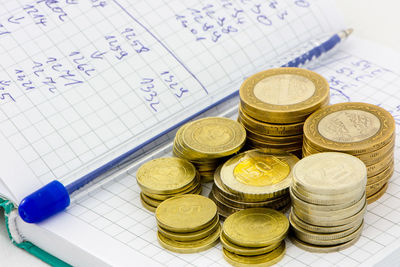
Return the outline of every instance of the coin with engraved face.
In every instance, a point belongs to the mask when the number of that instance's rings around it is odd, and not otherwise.
[[[293,184],[308,192],[321,195],[326,194],[331,195],[349,192],[358,192],[359,189],[364,189],[367,181],[367,172],[365,164],[357,158],[348,154],[336,152],[325,152],[323,153],[314,154],[300,160],[293,168]]]
[[[291,123],[302,122],[309,114],[323,106],[327,105],[329,101],[329,85],[325,78],[314,72],[305,69],[297,68],[278,68],[276,69],[270,69],[256,74],[246,79],[241,86],[239,92],[240,92],[241,106],[242,110],[251,117],[260,121],[268,123]]]
[[[363,154],[378,150],[386,146],[394,140],[395,123],[394,119],[390,113],[384,109],[375,105],[364,103],[355,103],[350,102],[332,105],[321,109],[312,114],[306,121],[304,125],[304,132],[305,142],[311,147],[317,150],[324,151],[340,151],[349,153],[353,155]],[[389,151],[390,147],[385,150]]]

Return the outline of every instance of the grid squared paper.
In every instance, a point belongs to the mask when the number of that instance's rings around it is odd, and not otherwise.
[[[80,201],[67,212],[74,215],[126,245],[153,259],[166,266],[230,266],[223,258],[221,244],[204,252],[188,255],[174,253],[164,249],[157,243],[157,230],[156,221],[153,214],[142,207],[139,194],[140,190],[136,182],[134,170],[129,174],[99,188]],[[392,245],[400,236],[400,183],[399,136],[397,132],[395,154],[395,172],[389,184],[388,190],[379,200],[368,206],[363,233],[357,243],[349,248],[339,252],[323,254],[309,253],[293,245],[290,240],[286,239],[287,250],[284,258],[276,266],[363,266],[377,254],[394,249]],[[311,68],[330,80],[332,103],[351,101],[361,101],[380,105],[391,112],[395,118],[398,126],[400,97],[393,88],[400,88],[400,75],[371,62],[343,51],[339,51],[326,64],[322,62]],[[154,157],[171,156],[171,144]],[[207,195],[211,188],[211,184],[205,184],[203,194]],[[206,115],[211,116],[215,114],[215,110]],[[231,118],[237,118],[235,113]],[[174,138],[172,133],[169,138]]]
[[[196,0],[186,1],[129,1],[119,0],[67,1],[21,1],[13,2],[5,1],[2,5],[6,11],[1,14],[0,37],[0,55],[2,59],[2,68],[0,72],[0,130],[24,165],[28,167],[39,184],[46,184],[55,178],[68,183],[99,167],[169,129],[182,120],[182,113],[189,117],[234,92],[242,79],[257,70],[265,68],[270,61],[284,51],[314,36],[335,29],[321,12],[324,2],[311,4],[307,1],[294,1],[286,0],[266,2],[261,0],[249,1],[224,1],[204,3]]]

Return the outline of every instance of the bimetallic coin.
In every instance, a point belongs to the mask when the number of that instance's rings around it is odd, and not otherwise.
[[[323,246],[315,245],[308,243],[302,241],[293,236],[290,237],[290,239],[294,245],[304,250],[315,253],[323,253],[336,252],[342,250],[351,246],[357,242],[361,235],[361,231],[360,234],[355,237],[354,239],[342,244],[329,246]]]
[[[278,68],[264,71],[256,74],[246,79],[242,84],[239,91],[240,95],[242,109],[250,116],[258,120],[271,123],[291,123],[304,121],[308,115],[322,106],[326,105],[329,100],[329,85],[325,78],[314,72],[308,70],[297,68]]]
[[[365,103],[347,102],[332,105],[321,109],[312,114],[306,121],[304,125],[304,132],[305,138],[309,144],[321,150],[340,151],[349,153],[355,155],[368,153],[380,149],[393,140],[395,128],[395,123],[391,114],[383,108],[370,104]]]
[[[317,244],[312,242],[314,241],[312,240],[326,240],[326,241],[330,240],[335,240],[335,241],[354,233],[364,222],[363,220],[358,224],[350,228],[343,231],[331,233],[312,232],[302,228],[298,225],[296,223],[293,219],[292,221],[292,216],[289,216],[289,218],[290,224],[297,238],[305,242],[309,242],[313,244]],[[340,243],[345,243],[343,242],[337,242]],[[334,244],[330,244],[328,245],[332,245]],[[311,241],[306,241],[309,240]]]
[[[176,241],[165,237],[162,233],[158,232],[157,236],[160,244],[164,248],[174,252],[181,253],[195,253],[203,251],[208,249],[214,246],[218,242],[221,230],[221,226],[218,226],[217,230],[216,230],[211,234],[207,237],[200,240],[190,241]]]
[[[332,227],[324,226],[313,225],[305,222],[298,218],[294,212],[293,214],[293,207],[292,209],[289,216],[291,221],[293,221],[300,227],[311,232],[320,233],[336,233],[345,231],[354,227],[360,225],[363,220],[363,216],[353,219],[355,220],[348,223],[348,224],[333,226]]]
[[[287,191],[291,183],[292,177],[292,168],[299,159],[292,154],[277,150],[271,149],[257,149],[244,152],[236,156],[225,162],[221,170],[221,180],[226,187],[232,192],[245,196],[246,199],[255,199],[264,200],[278,195],[282,195],[282,191]]]
[[[271,136],[287,136],[303,134],[303,129],[304,121],[296,123],[288,124],[277,124],[267,123],[253,119],[244,112],[240,106],[239,111],[238,121],[248,130],[261,134]]]
[[[381,181],[386,181],[391,178],[394,172],[394,161],[392,161],[386,169],[380,173],[377,174],[377,175],[370,177],[368,177],[367,182],[367,186],[378,182]]]
[[[169,158],[158,158],[145,163],[138,170],[136,176],[138,184],[142,189],[144,191],[156,194],[164,194],[175,193],[190,185],[196,177],[196,169],[191,163],[183,159],[173,157]]]
[[[223,248],[223,253],[225,260],[233,266],[240,267],[258,267],[271,266],[277,263],[282,259],[285,254],[285,250],[286,250],[284,241],[281,242],[279,247],[272,251],[267,253],[255,256],[242,256],[238,254],[233,253]]]
[[[303,142],[303,134],[294,135],[288,136],[280,136],[276,137],[274,136],[270,136],[263,134],[257,133],[250,130],[246,129],[247,134],[247,138],[249,138],[260,141],[261,142],[269,143],[278,145],[281,144],[298,144]]]
[[[217,208],[214,202],[208,198],[200,195],[186,194],[185,195],[177,196],[167,199],[158,206],[155,214],[159,226],[163,227],[165,229],[175,232],[192,232],[200,230],[208,226],[217,213]]]
[[[231,242],[241,246],[252,247],[268,246],[281,241],[286,237],[289,226],[289,222],[285,215],[280,212],[271,209],[261,208],[253,208],[247,209],[235,213],[229,216],[225,221],[223,225],[223,231],[227,239]]]
[[[281,243],[276,243],[269,245],[271,246],[259,247],[260,248],[254,247],[251,248],[247,247],[239,246],[229,241],[221,231],[220,240],[223,246],[223,248],[233,253],[245,256],[251,256],[264,254],[270,252],[280,246]]]
[[[346,218],[341,218],[344,216],[338,217],[340,216],[334,216],[326,218],[317,216],[313,216],[309,214],[305,213],[298,209],[293,208],[292,211],[298,218],[305,222],[316,226],[320,226],[333,227],[348,224],[359,219],[359,218],[363,218],[365,213],[367,204],[366,205],[366,201],[365,204],[363,208],[357,213],[351,216]]]
[[[383,171],[387,168],[387,166],[391,165],[394,160],[394,156],[393,153],[390,153],[381,160],[377,162],[370,165],[367,165],[367,174],[368,178],[376,175]]]
[[[356,203],[365,193],[365,187],[361,186],[361,187],[353,191],[340,194],[319,194],[311,193],[297,186],[297,183],[293,183],[291,187],[291,191],[293,195],[294,195],[300,199],[311,204],[322,205],[337,205],[346,204],[352,205]]]
[[[244,144],[246,137],[246,132],[243,126],[237,122],[227,118],[217,117],[209,117],[194,121],[185,128],[184,129],[181,136],[182,140],[186,148],[190,150],[193,154],[193,159],[200,158],[215,158],[227,156],[239,151]]]
[[[329,239],[326,237],[330,234],[315,234],[309,235],[297,230],[296,228],[293,228],[297,239],[310,244],[324,246],[330,246],[342,244],[348,242],[352,240],[361,234],[363,227],[364,223],[362,221],[362,224],[354,231],[349,234],[336,239]]]
[[[195,232],[183,233],[178,233],[172,232],[159,226],[158,227],[158,231],[164,236],[172,240],[179,241],[193,241],[202,239],[208,236],[217,230],[218,227],[220,227],[219,218],[218,216],[215,216],[212,223],[207,227],[204,229]]]
[[[388,183],[386,183],[379,191],[367,198],[367,203],[370,204],[374,202],[380,198],[386,191],[388,187]]]
[[[364,188],[366,184],[367,180],[366,166],[362,161],[355,157],[344,153],[332,152],[326,152],[322,153],[314,154],[300,160],[293,168],[293,181],[298,187],[310,192],[318,194],[339,194],[347,192],[351,192],[360,188]]]
[[[300,150],[302,147],[302,142],[282,143],[283,144],[276,143],[272,143],[259,140],[253,138],[248,136],[247,139],[247,143],[252,146],[259,148],[263,148],[280,149],[289,152],[297,150]]]
[[[367,198],[377,193],[388,181],[391,177],[392,176],[389,176],[384,179],[375,183],[367,185],[366,188],[366,192]]]

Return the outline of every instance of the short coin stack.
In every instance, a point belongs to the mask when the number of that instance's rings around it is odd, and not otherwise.
[[[175,138],[173,152],[175,156],[186,159],[193,163],[200,174],[202,182],[208,182],[213,180],[214,171],[221,162],[221,158],[229,156],[239,151],[245,143],[246,137],[246,132],[242,125],[237,122],[227,118],[217,117],[208,117],[191,122],[186,124],[179,129]]]
[[[200,195],[193,195],[190,194],[173,197],[165,201],[159,205],[155,213],[158,226],[158,240],[161,245],[168,250],[180,253],[193,253],[203,251],[213,246],[218,242],[221,230],[216,205],[209,199]]]
[[[201,187],[199,174],[191,163],[186,160],[174,157],[168,158],[159,158],[147,162],[140,167],[137,172],[136,177],[138,184],[142,191],[140,195],[142,204],[145,208],[153,212],[163,201],[176,195],[189,194],[200,194],[202,189]]]
[[[364,162],[367,167],[367,176],[368,178],[366,188],[367,202],[371,203],[382,196],[387,188],[389,179],[393,176],[394,168],[395,121],[389,112],[375,105],[364,103],[353,103],[349,102],[332,105],[319,110],[310,116],[306,121],[304,127],[304,136],[303,155],[305,156],[320,152],[331,151],[335,151],[347,153],[355,156]]]
[[[329,85],[325,78],[314,72],[305,69],[295,68],[279,68],[277,69],[270,69],[256,74],[246,79],[240,87],[240,104],[238,121],[246,128],[247,134],[247,145],[251,148],[271,148],[280,149],[297,154],[301,154],[303,134],[303,125],[306,118],[313,112],[329,103]]]
[[[221,242],[223,246],[223,252],[225,260],[234,266],[270,266],[280,261],[285,253],[285,244],[284,239],[287,235],[289,227],[289,223],[285,215],[275,210],[264,208],[251,208],[236,213],[229,216],[225,221],[223,225],[223,229],[221,235]]]
[[[238,154],[224,163],[215,173],[214,184],[209,196],[217,204],[219,213],[222,217],[226,217],[235,212],[248,208],[266,207],[278,210],[285,210],[290,204],[289,188],[292,180],[292,169],[298,160],[298,158],[292,154],[280,150],[272,149],[255,149]]]
[[[356,242],[360,236],[363,228],[363,219],[366,208],[365,188],[367,171],[364,163],[356,157],[344,153],[332,152],[326,152],[305,157],[296,164],[293,171],[293,183],[291,188],[292,208],[290,215],[290,221],[294,235],[291,239],[295,245],[312,252],[329,252],[338,251],[348,247]]]

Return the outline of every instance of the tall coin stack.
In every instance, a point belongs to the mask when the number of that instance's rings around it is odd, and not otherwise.
[[[177,195],[188,194],[200,194],[202,189],[201,187],[199,174],[191,163],[186,160],[174,157],[169,158],[159,158],[147,162],[140,167],[137,172],[136,177],[138,184],[142,191],[140,195],[142,205],[148,210],[154,212],[159,205],[165,200]]]
[[[199,195],[192,195],[188,194],[174,197],[167,200],[159,205],[155,213],[158,226],[158,240],[161,246],[169,250],[180,253],[193,253],[203,251],[213,246],[218,242],[221,230],[216,205],[209,198]]]
[[[242,125],[237,122],[227,118],[217,117],[207,117],[186,124],[179,129],[174,140],[173,152],[175,156],[189,160],[194,165],[200,174],[202,182],[208,182],[213,180],[215,170],[221,162],[222,158],[229,156],[236,153],[244,146],[246,138],[246,132]]]
[[[238,121],[246,128],[247,134],[247,145],[251,148],[270,148],[281,149],[301,156],[303,133],[303,125],[306,118],[313,112],[329,103],[329,85],[326,79],[314,72],[305,69],[295,68],[278,68],[276,69],[270,69],[256,74],[246,79],[240,87],[240,104]]]
[[[225,218],[234,212],[249,208],[266,207],[278,210],[285,210],[290,204],[289,188],[292,180],[292,169],[298,160],[296,156],[281,150],[271,149],[255,149],[238,154],[227,161],[215,172],[214,184],[209,196],[217,204],[219,215]]]
[[[303,157],[313,154],[326,151],[335,151],[347,153],[353,155],[363,161],[367,167],[367,183],[366,188],[367,202],[370,203],[380,198],[385,192],[388,186],[388,181],[392,177],[394,170],[395,121],[391,114],[383,108],[371,104],[363,103],[355,103],[350,102],[332,105],[319,110],[310,116],[305,122],[304,129]]]
[[[263,208],[252,208],[235,213],[228,217],[223,224],[223,228],[220,239],[223,246],[223,255],[227,262],[234,266],[270,266],[280,261],[285,253],[285,244],[284,239],[287,235],[289,227],[289,222],[285,215],[275,210]]]
[[[290,215],[290,221],[294,235],[291,239],[295,245],[311,252],[329,252],[338,251],[348,247],[355,243],[360,236],[363,228],[363,219],[366,208],[365,186],[367,181],[367,173],[365,164],[356,157],[344,153],[332,152],[325,152],[312,155],[304,158],[295,165],[293,172],[293,183],[291,188],[292,208]]]

